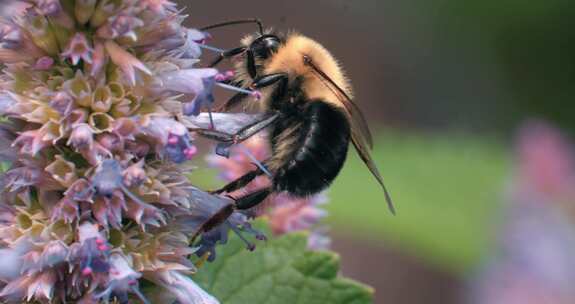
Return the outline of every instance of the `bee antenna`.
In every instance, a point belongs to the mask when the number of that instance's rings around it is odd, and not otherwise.
[[[253,18],[251,19],[247,19],[228,21],[215,24],[200,28],[201,31],[205,31],[216,28],[228,26],[233,25],[246,24],[251,23],[255,23],[257,24],[260,35],[264,34],[263,26],[262,22],[258,19],[257,18]]]

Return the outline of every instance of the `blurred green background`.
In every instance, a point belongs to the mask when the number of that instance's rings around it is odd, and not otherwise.
[[[182,1],[190,15],[190,26],[202,26],[225,20],[258,17],[268,26],[281,30],[295,29],[321,42],[341,61],[354,85],[358,104],[364,109],[377,136],[373,155],[383,173],[398,209],[397,216],[391,216],[387,210],[382,193],[368,171],[353,153],[330,191],[329,218],[334,249],[343,254],[343,272],[376,287],[376,303],[460,303],[465,281],[489,252],[491,239],[499,221],[499,212],[508,181],[513,174],[513,136],[518,125],[524,120],[535,117],[551,121],[569,132],[575,131],[573,98],[575,90],[575,5],[569,0],[500,1],[416,0],[367,0],[271,1],[255,0],[230,2],[196,1],[189,3]],[[224,48],[236,47],[242,35],[255,29],[248,25],[214,31],[211,44]],[[199,185],[213,186],[213,172],[204,168],[196,178]]]

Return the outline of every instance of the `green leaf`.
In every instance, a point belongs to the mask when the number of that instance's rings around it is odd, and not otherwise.
[[[306,249],[308,236],[304,233],[293,233],[274,239],[258,243],[258,248],[253,252],[249,252],[243,243],[234,235],[230,235],[230,242],[226,245],[217,247],[217,257],[214,262],[205,264],[193,278],[198,284],[225,304],[242,304],[246,303],[259,304],[306,304],[310,303],[319,304],[325,303],[334,304],[361,304],[373,302],[373,290],[369,287],[348,279],[339,277],[339,256],[333,252],[323,251],[310,251]]]

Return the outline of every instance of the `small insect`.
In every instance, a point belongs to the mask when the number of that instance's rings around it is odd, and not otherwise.
[[[271,157],[263,161],[261,166],[212,193],[231,192],[245,186],[259,175],[270,172],[272,183],[269,187],[235,198],[236,209],[248,209],[263,201],[271,193],[286,192],[295,197],[303,197],[315,194],[327,188],[337,176],[345,161],[350,140],[363,161],[382,187],[390,212],[395,213],[392,201],[381,176],[369,152],[372,147],[372,135],[360,109],[353,103],[351,86],[338,63],[328,50],[315,41],[298,33],[282,34],[271,32],[265,33],[259,19],[248,19],[217,24],[201,29],[206,30],[235,24],[254,23],[258,25],[259,30],[256,34],[245,37],[241,42],[242,46],[222,52],[212,64],[216,65],[225,59],[237,59],[235,74],[230,83],[254,90],[260,90],[262,94],[261,107],[267,115],[262,119],[250,124],[233,134],[207,128],[196,130],[199,134],[229,145],[239,143],[265,128],[269,128],[269,139],[272,150]],[[220,107],[219,111],[226,112],[245,101],[249,95],[239,92]]]

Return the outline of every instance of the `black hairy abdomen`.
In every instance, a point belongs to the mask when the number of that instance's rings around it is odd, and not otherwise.
[[[289,147],[290,153],[285,153],[284,159],[281,160],[281,165],[274,174],[274,191],[279,192],[286,191],[295,196],[303,197],[317,193],[329,186],[339,173],[346,159],[350,136],[350,128],[348,120],[343,112],[331,105],[320,100],[313,100],[302,105],[300,110],[288,115],[274,127],[272,134],[272,146],[274,153],[281,144],[274,139],[283,132],[297,125],[297,129],[289,136],[293,136],[294,144]]]

